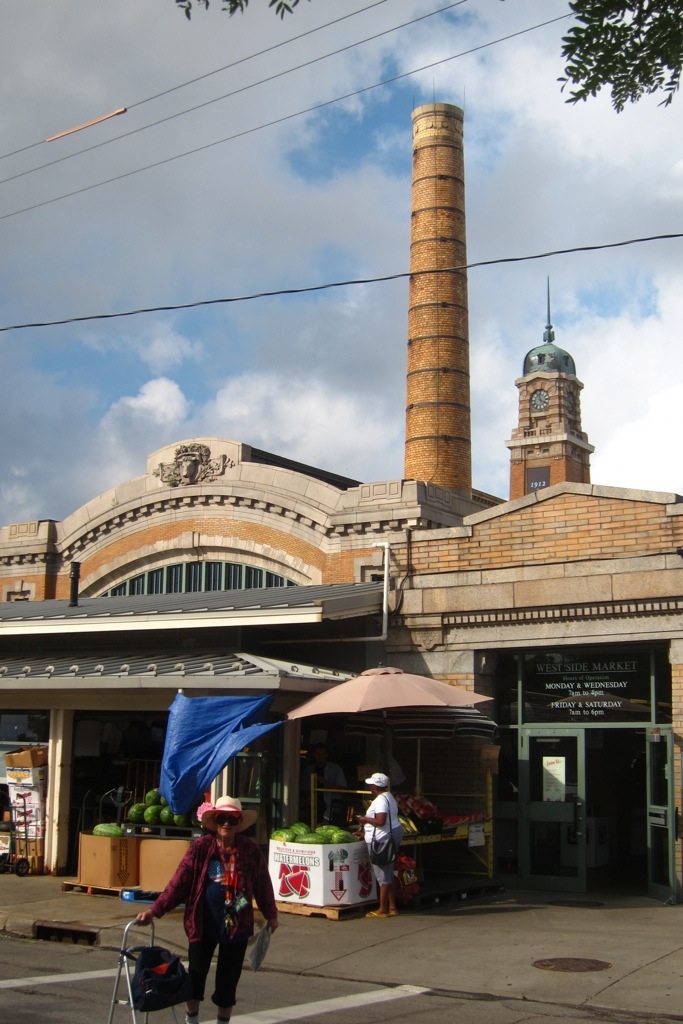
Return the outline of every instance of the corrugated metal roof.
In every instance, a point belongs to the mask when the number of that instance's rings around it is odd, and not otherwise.
[[[266,624],[280,621],[307,622],[347,618],[375,613],[381,610],[383,589],[380,583],[327,585],[115,597],[81,598],[77,606],[70,607],[67,600],[0,603],[0,633],[104,631],[108,629],[161,629],[171,624],[187,626]]]
[[[68,687],[76,681],[87,680],[91,687],[113,682],[119,687],[151,685],[155,679],[169,686],[182,688],[194,682],[206,686],[233,685],[243,679],[251,688],[254,682],[266,689],[278,688],[282,680],[313,681],[324,684],[345,681],[351,674],[333,669],[236,652],[207,648],[199,655],[170,655],[166,652],[150,648],[148,652],[103,651],[79,652],[71,657],[0,658],[0,687],[6,689],[11,680],[29,688],[41,689],[59,686]]]

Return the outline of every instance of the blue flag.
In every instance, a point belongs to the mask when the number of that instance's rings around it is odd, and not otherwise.
[[[203,794],[223,768],[238,752],[281,723],[261,723],[254,721],[269,708],[273,696],[268,694],[256,697],[206,697],[188,698],[179,692],[170,708],[159,788],[174,814],[186,814],[201,801]]]

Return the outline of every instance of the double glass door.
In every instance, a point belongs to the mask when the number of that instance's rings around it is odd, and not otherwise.
[[[586,892],[592,883],[614,885],[626,843],[632,843],[635,851],[642,845],[642,889],[655,899],[670,899],[674,890],[673,746],[671,728],[639,730],[638,740],[642,754],[639,764],[631,755],[635,733],[605,736],[602,730],[532,727],[519,730],[519,770],[520,880],[524,887],[569,892]],[[642,785],[633,788],[613,783],[620,744],[630,744],[627,758]]]

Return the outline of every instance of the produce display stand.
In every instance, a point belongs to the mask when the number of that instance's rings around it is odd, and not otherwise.
[[[492,878],[494,871],[492,806],[493,802],[492,772],[486,772],[486,792],[442,792],[429,794],[430,800],[437,804],[441,801],[454,806],[474,800],[479,801],[486,809],[480,814],[462,814],[463,820],[453,827],[423,833],[405,830],[401,847],[415,847],[419,875],[427,870],[424,859],[420,854],[422,848],[445,844],[459,843],[459,851],[466,851],[466,867],[459,867],[456,874]],[[328,793],[347,797],[350,809],[359,804],[368,805],[370,796],[368,789],[327,789],[316,785],[314,777],[311,786],[311,817],[312,829],[316,826],[317,793]],[[354,821],[350,821],[347,826],[352,829],[356,827]]]
[[[402,840],[402,847],[414,846],[418,864],[418,874],[424,873],[427,869],[424,859],[420,854],[421,848],[447,843],[458,843],[458,853],[465,853],[465,857],[461,857],[459,866],[452,865],[454,872],[463,875],[492,879],[494,874],[493,827],[492,815],[493,793],[492,774],[488,772],[486,778],[486,791],[477,793],[442,792],[429,794],[429,798],[437,805],[442,801],[455,806],[460,801],[480,800],[485,803],[485,811],[480,814],[464,814],[461,822],[436,834],[407,833]],[[442,862],[438,871],[450,870]]]

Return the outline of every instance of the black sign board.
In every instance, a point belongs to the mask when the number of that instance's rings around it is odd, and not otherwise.
[[[535,491],[549,486],[550,482],[550,466],[527,468],[526,475],[526,492],[531,493]]]
[[[650,652],[630,649],[591,648],[581,650],[549,651],[525,655],[523,671],[524,722],[536,722],[593,723],[598,725],[602,722],[644,722],[650,719]]]

